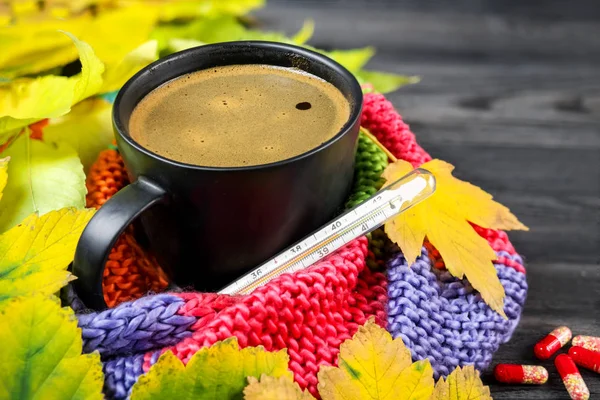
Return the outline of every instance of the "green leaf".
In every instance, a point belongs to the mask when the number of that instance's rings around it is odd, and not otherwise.
[[[70,111],[72,105],[85,98],[97,93],[102,84],[102,74],[104,70],[104,65],[94,53],[90,46],[71,35],[67,34],[73,41],[79,53],[82,65],[82,71],[79,75],[68,78],[60,76],[46,76],[33,79],[29,78],[22,78],[6,82],[0,82],[0,134],[8,132],[28,125],[34,122],[45,118],[56,117],[63,115]]]
[[[213,0],[202,0],[174,2],[171,0],[163,0],[164,5],[159,5],[160,13],[160,20],[165,21],[197,17],[211,17],[225,15],[229,15],[240,16],[245,14],[252,10],[260,8],[265,5],[265,0],[229,0],[225,1]]]
[[[151,34],[151,39],[157,40],[160,49],[165,48],[171,39],[191,39],[207,43],[224,42],[238,40],[244,37],[246,29],[237,19],[231,16],[221,16],[219,17],[198,19],[186,24],[167,24],[156,27]]]
[[[305,21],[301,29],[292,37],[292,41],[297,44],[303,44],[307,42],[312,38],[314,31],[314,21],[311,19]]]
[[[188,49],[194,47],[205,45],[206,43],[202,42],[192,39],[169,39],[166,47],[169,52],[176,52]]]
[[[361,84],[371,84],[374,90],[383,94],[395,91],[401,87],[406,85],[418,83],[421,79],[416,76],[408,76],[376,71],[360,70],[355,75]]]
[[[0,233],[21,222],[24,218],[33,213],[38,213],[42,215],[50,211],[66,207],[84,208],[86,191],[85,182],[85,177],[81,163],[75,151],[67,145],[61,144],[54,146],[35,140],[29,139],[28,135],[21,135],[2,155],[11,157],[11,167],[8,174],[8,180],[0,206]]]
[[[62,145],[67,144],[77,152],[85,171],[94,163],[99,153],[110,145],[114,137],[111,118],[112,104],[100,97],[93,97],[85,100],[74,106],[69,114],[51,120],[49,125],[44,128],[44,142],[49,144]]]
[[[0,398],[25,400],[30,399],[76,399],[87,400],[102,399],[103,374],[99,353],[81,355],[82,345],[81,333],[72,310],[68,308],[62,308],[54,301],[41,296],[24,298],[18,298],[11,301],[0,314],[0,342],[3,348],[0,352],[0,363],[2,370],[0,377]]]
[[[177,51],[203,44],[242,40],[263,40],[280,42],[294,44],[302,44],[311,38],[314,28],[314,23],[310,20],[305,21],[304,25],[296,35],[290,39],[280,32],[267,32],[249,29],[243,26],[239,20],[232,16],[225,15],[213,18],[198,19],[186,24],[167,24],[159,26],[153,31],[151,37],[157,40],[161,49],[167,48],[171,52]],[[177,43],[185,45],[179,47]],[[188,41],[186,46],[184,41]]]
[[[125,56],[123,60],[113,67],[108,67],[104,76],[104,82],[99,92],[104,93],[114,91],[120,89],[125,82],[142,68],[154,61],[158,58],[158,44],[156,40],[151,40],[141,45]]]
[[[206,399],[242,399],[242,395],[248,376],[259,377],[264,374],[275,377],[286,376],[291,378],[291,372],[287,370],[288,360],[286,350],[281,350],[277,352],[267,352],[261,347],[248,347],[240,350],[236,338],[229,338],[210,347],[201,349],[191,358],[186,367],[180,360],[169,351],[163,354],[146,375],[141,376],[133,388],[131,396],[131,400],[156,399],[201,400]]]
[[[351,72],[355,74],[364,67],[369,60],[374,56],[376,50],[372,47],[365,47],[365,48],[346,50],[321,51],[321,52],[341,64]]]
[[[94,210],[85,210],[63,209],[58,211],[53,211],[41,217],[34,214],[30,216],[21,224],[0,235],[0,304],[13,297],[38,293],[48,295],[55,293],[73,279],[72,275],[67,271],[67,267],[73,258],[76,246],[80,236],[87,223],[93,215]]]

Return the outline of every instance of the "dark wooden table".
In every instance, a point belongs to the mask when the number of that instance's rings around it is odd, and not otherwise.
[[[267,28],[294,33],[308,16],[316,21],[316,32],[310,44],[323,48],[348,48],[372,45],[379,51],[368,67],[407,74],[421,75],[422,83],[401,89],[389,96],[423,145],[433,156],[449,161],[457,167],[457,175],[489,191],[531,228],[531,232],[510,234],[513,244],[525,258],[530,289],[522,319],[510,342],[502,346],[492,362],[538,363],[532,352],[533,344],[553,328],[565,324],[576,334],[600,335],[600,5],[597,0],[571,2],[558,0],[517,2],[456,0],[452,1],[353,0],[317,1],[270,0],[266,8],[256,13]],[[540,387],[505,386],[494,383],[488,372],[485,377],[495,399],[569,399],[552,362],[543,362],[550,372],[549,383]],[[600,376],[584,370],[583,376],[594,398],[600,398]]]

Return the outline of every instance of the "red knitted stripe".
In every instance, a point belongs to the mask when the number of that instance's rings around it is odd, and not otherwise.
[[[354,334],[360,325],[373,315],[379,325],[386,327],[387,282],[384,275],[364,267],[368,241],[363,237],[352,242],[326,259],[304,270],[280,276],[247,296],[230,298],[220,297],[221,304],[217,306],[213,303],[219,298],[208,295],[180,295],[188,301],[183,311],[183,315],[202,315],[208,317],[206,321],[199,321],[194,327],[194,334],[176,345],[163,351],[170,350],[186,363],[200,349],[232,336],[237,337],[241,347],[263,345],[268,352],[286,348],[290,358],[289,367],[299,385],[317,396],[317,373],[320,365],[336,365],[340,344]],[[145,355],[144,370],[149,370],[152,352]]]
[[[367,129],[396,157],[410,162],[415,168],[426,162],[431,160],[430,156],[416,141],[415,136],[411,131],[408,124],[404,122],[401,116],[394,108],[393,104],[385,98],[382,94],[370,93],[364,94],[364,100],[361,121],[361,125]]]
[[[380,142],[398,158],[410,162],[415,168],[432,159],[431,157],[416,141],[415,135],[411,131],[409,125],[404,122],[401,116],[394,108],[393,104],[381,94],[373,93],[365,93],[364,98],[361,125],[368,129]],[[505,232],[490,229],[486,229],[473,225],[478,234],[487,240],[495,251],[505,251],[513,255],[516,253]],[[524,272],[523,266],[511,260],[507,265],[513,267],[519,271]],[[434,254],[432,259],[436,267],[443,267]]]

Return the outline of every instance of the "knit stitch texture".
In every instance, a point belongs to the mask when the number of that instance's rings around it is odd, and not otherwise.
[[[105,393],[108,398],[122,399],[127,397],[135,381],[154,364],[162,353],[169,350],[186,363],[198,349],[235,335],[241,347],[263,345],[268,351],[286,348],[290,357],[289,367],[299,385],[317,396],[317,373],[321,365],[336,365],[340,344],[354,334],[359,326],[372,316],[395,337],[400,337],[411,351],[414,359],[429,358],[437,376],[446,375],[457,365],[474,365],[479,369],[486,368],[499,345],[509,339],[519,319],[527,289],[522,259],[515,251],[504,232],[474,227],[489,242],[499,256],[495,266],[506,292],[505,309],[507,321],[492,311],[466,281],[457,280],[449,275],[438,252],[426,242],[422,254],[410,268],[396,247],[392,246],[381,230],[355,240],[317,264],[293,274],[284,274],[246,296],[227,296],[210,293],[172,293],[141,296],[149,291],[160,292],[166,285],[164,274],[152,259],[136,242],[131,229],[122,236],[107,263],[103,283],[107,303],[114,307],[102,312],[88,312],[70,287],[67,292],[68,301],[77,313],[84,341],[84,352],[99,351],[103,361],[105,376]],[[382,95],[366,93],[361,123],[396,156],[418,166],[431,157],[417,144],[409,128]],[[372,142],[361,134],[358,147],[353,192],[346,205],[350,207],[369,197],[382,186],[381,173],[387,164],[386,155]],[[88,205],[99,207],[126,183],[126,173],[116,150],[107,150],[101,154],[88,177]],[[365,265],[378,269],[387,269],[387,275],[372,270]]]

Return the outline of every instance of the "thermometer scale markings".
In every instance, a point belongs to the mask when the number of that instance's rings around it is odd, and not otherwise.
[[[418,169],[390,185],[304,239],[257,268],[243,276],[220,291],[221,294],[245,294],[266,283],[272,279],[285,273],[298,271],[307,267],[324,258],[350,241],[371,231],[382,225],[387,219],[403,211],[402,206],[408,204],[408,208],[424,198],[413,201],[420,196],[428,197],[435,189],[435,178],[427,171]],[[395,189],[391,188],[406,180],[410,180]],[[402,196],[407,193],[413,196]]]

